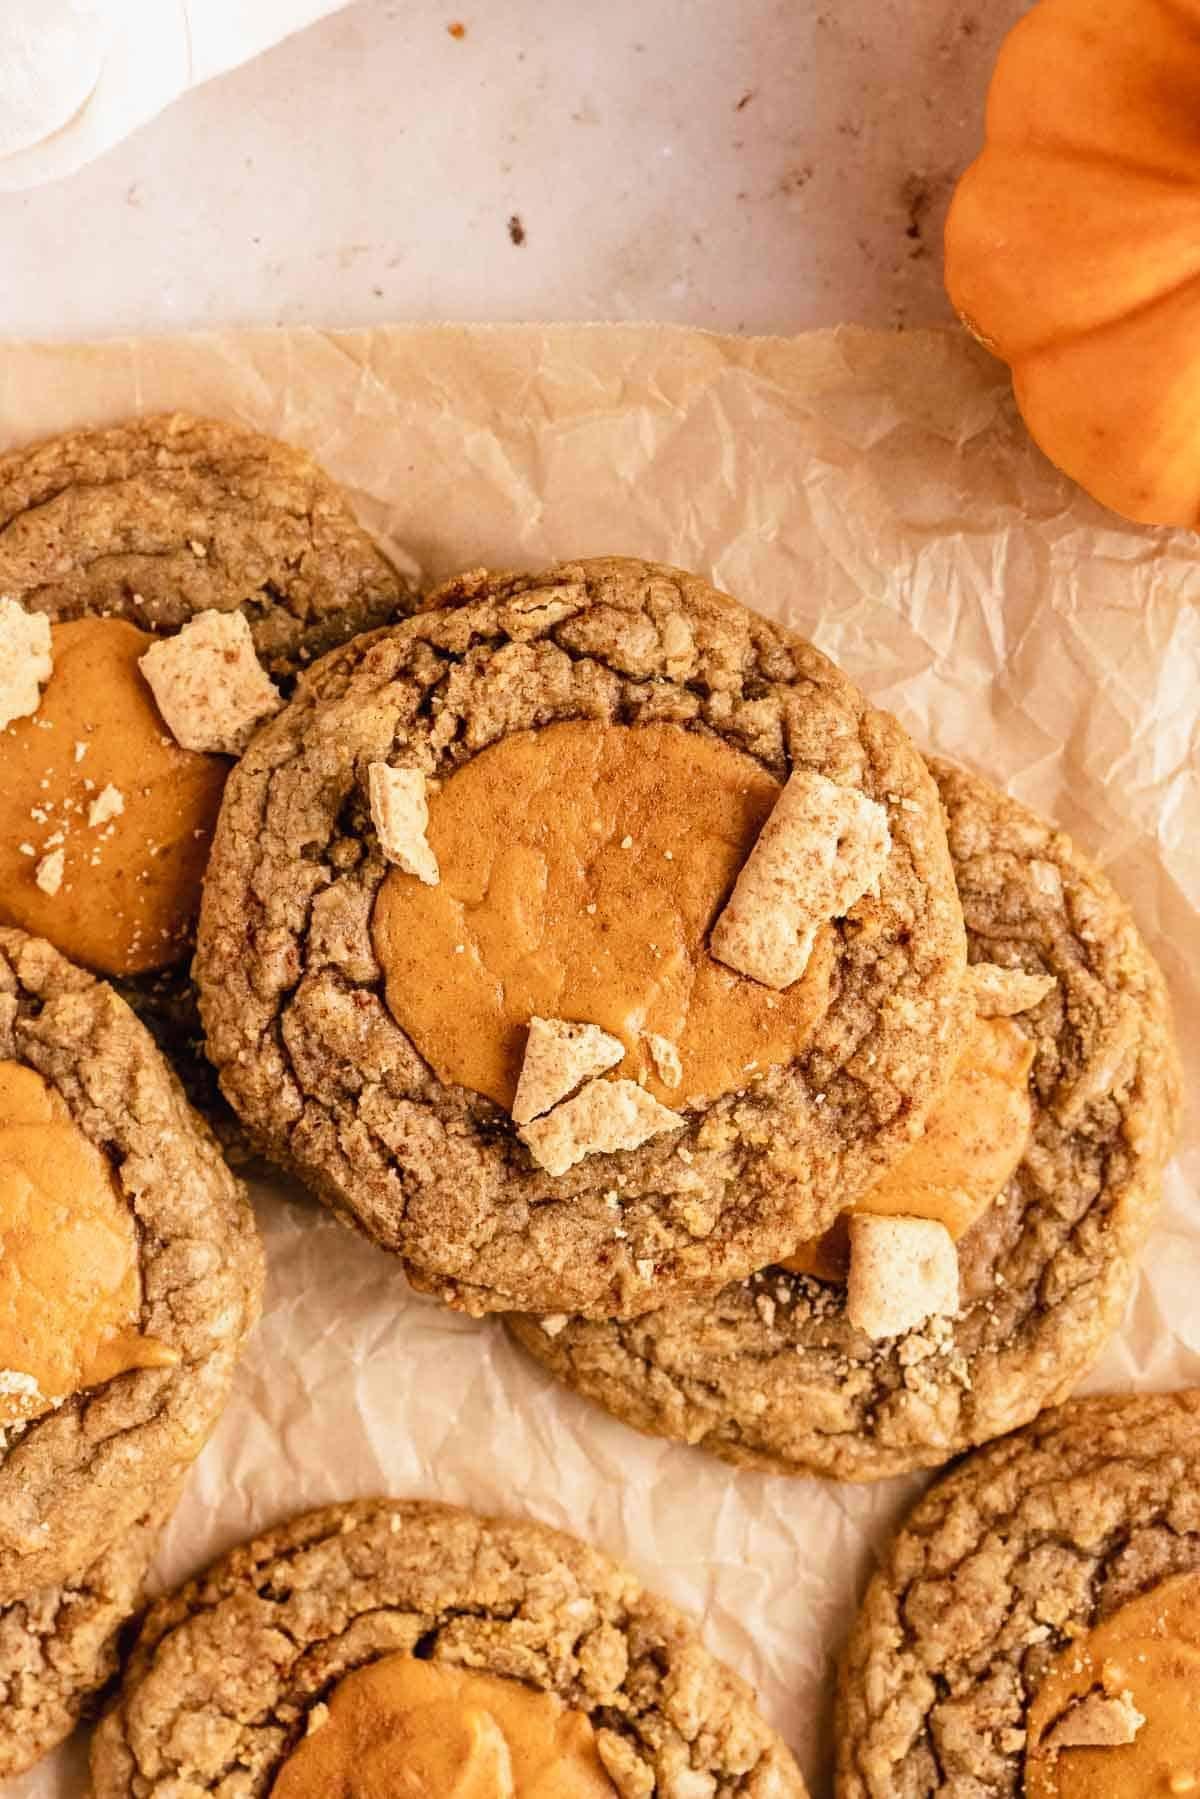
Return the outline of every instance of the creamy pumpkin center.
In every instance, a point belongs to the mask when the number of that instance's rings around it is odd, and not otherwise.
[[[137,663],[154,639],[122,620],[86,618],[52,627],[53,671],[35,715],[15,721],[0,733],[0,921],[45,937],[69,958],[103,974],[125,976],[170,967],[188,954],[199,904],[202,877],[229,764],[224,758],[182,750],[169,734]]]
[[[1007,1018],[977,1018],[949,1084],[929,1114],[923,1135],[856,1203],[852,1210],[877,1215],[917,1217],[942,1222],[957,1242],[1001,1193],[1022,1159],[1031,1127],[1033,1107],[1027,1082],[1035,1051],[1019,1026]],[[845,1280],[849,1256],[848,1212],[823,1237],[805,1242],[782,1267],[829,1281]]]
[[[404,1794],[416,1799],[612,1799],[616,1792],[600,1761],[590,1720],[550,1694],[540,1693],[511,1680],[482,1675],[398,1653],[347,1675],[334,1690],[328,1705],[310,1714],[309,1734],[285,1761],[272,1789],[272,1799],[377,1799]]]
[[[626,727],[579,721],[511,735],[473,757],[429,797],[428,839],[440,870],[439,885],[429,887],[400,869],[388,872],[373,908],[373,941],[393,1015],[443,1082],[475,1089],[511,1107],[532,1016],[596,1024],[625,1044],[614,1077],[642,1079],[652,1096],[675,1108],[747,1086],[757,1073],[795,1059],[826,1007],[836,937],[822,929],[805,975],[785,992],[776,993],[721,966],[707,953],[709,931],[781,790],[750,757],[718,740],[669,725]],[[649,1038],[664,1040],[679,1053],[680,1079],[668,1086],[650,1050]]]
[[[1151,1799],[1200,1791],[1200,1572],[1176,1576],[1129,1602],[1061,1652],[1040,1685],[1029,1712],[1024,1784],[1028,1799]],[[1089,1746],[1053,1747],[1056,1730],[1087,1714],[1074,1708],[1123,1698],[1141,1718],[1132,1741]],[[1067,1733],[1076,1737],[1102,1734],[1083,1727]]]
[[[135,1224],[107,1160],[74,1123],[63,1099],[36,1071],[15,1062],[0,1062],[0,1429],[47,1412],[56,1402],[135,1368],[173,1365],[177,1352],[140,1334],[141,1282]]]

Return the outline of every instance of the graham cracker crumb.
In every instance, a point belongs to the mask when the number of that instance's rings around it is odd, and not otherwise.
[[[959,1305],[959,1276],[957,1248],[949,1232],[941,1222],[919,1218],[874,1216],[861,1213],[850,1217],[850,1257],[846,1309],[850,1323],[873,1339],[896,1337],[916,1328],[935,1315],[957,1313]],[[909,1366],[921,1359],[920,1351],[909,1359]]]
[[[791,986],[805,972],[819,926],[844,915],[878,881],[892,846],[885,809],[857,790],[841,786],[807,769],[794,769],[738,877],[731,898],[711,930],[711,952],[718,961],[777,991]]]
[[[240,756],[260,722],[283,708],[282,698],[257,659],[247,620],[238,612],[224,613],[208,610],[192,618],[175,636],[157,641],[138,661],[161,713],[176,742],[184,749]]]
[[[19,718],[35,716],[40,704],[42,687],[50,678],[52,671],[52,642],[50,621],[45,615],[28,613],[16,599],[0,596],[0,731]]]
[[[1097,1692],[1087,1694],[1065,1712],[1043,1739],[1044,1748],[1053,1752],[1078,1747],[1100,1748],[1131,1744],[1146,1720],[1133,1703],[1131,1692],[1126,1691],[1118,1695],[1110,1696]]]
[[[618,1064],[624,1058],[624,1045],[594,1024],[536,1017],[531,1018],[526,1048],[511,1115],[520,1126],[549,1111],[584,1082]]]
[[[559,1176],[590,1155],[633,1149],[662,1132],[678,1128],[686,1122],[680,1115],[654,1101],[634,1080],[591,1080],[577,1095],[528,1125],[519,1133],[536,1161],[553,1176]]]
[[[39,889],[50,897],[56,895],[61,887],[64,873],[65,851],[61,848],[56,848],[41,858],[35,870],[35,882]]]
[[[368,770],[369,801],[372,819],[385,859],[430,886],[439,885],[440,873],[435,855],[427,839],[428,807],[424,774],[418,769],[392,767],[383,761],[370,763]]]
[[[679,1086],[682,1079],[682,1063],[677,1046],[669,1039],[654,1033],[645,1033],[644,1039],[658,1075],[665,1085],[673,1088]]]
[[[91,803],[89,808],[87,822],[92,827],[104,824],[123,813],[125,808],[124,796],[114,784],[108,783]]]
[[[981,1017],[1010,1017],[1037,1006],[1057,985],[1056,977],[1046,974],[1031,974],[1019,969],[1009,969],[993,963],[976,963],[968,968],[968,979],[974,993],[977,1012]]]

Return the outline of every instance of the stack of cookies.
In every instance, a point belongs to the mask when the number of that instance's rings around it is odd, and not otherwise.
[[[203,1058],[189,964],[206,859],[228,771],[258,721],[279,709],[298,669],[334,644],[412,603],[405,587],[355,523],[341,495],[304,455],[245,430],[175,416],[65,437],[0,460],[0,1779],[30,1764],[61,1739],[115,1664],[115,1634],[130,1613],[189,1466],[221,1415],[241,1347],[259,1312],[263,1258],[244,1189],[184,1089],[205,1107],[230,1159],[246,1159],[246,1143]]]
[[[1117,894],[1068,839],[971,773],[921,757],[902,731],[812,648],[678,570],[618,559],[565,564],[537,576],[468,575],[435,593],[420,613],[328,656],[255,740],[230,779],[206,879],[196,970],[208,1043],[225,1094],[261,1149],[399,1258],[415,1285],[472,1314],[503,1312],[519,1341],[562,1379],[639,1428],[701,1445],[741,1465],[862,1479],[933,1464],[1023,1423],[1074,1387],[1119,1319],[1156,1202],[1176,1108],[1176,1071],[1163,981]]]
[[[311,462],[249,433],[177,418],[67,439],[0,464],[0,814],[0,979],[11,964],[14,1023],[0,1051],[0,1130],[66,1132],[61,1107],[127,1185],[141,1246],[207,1299],[217,1276],[154,1227],[149,1172],[118,1128],[158,1083],[232,1230],[240,1193],[141,1026],[95,974],[108,976],[150,1024],[234,1158],[266,1157],[393,1255],[413,1285],[459,1311],[494,1315],[556,1377],[627,1423],[751,1468],[864,1480],[935,1465],[1024,1425],[1069,1395],[1121,1318],[1170,1147],[1178,1084],[1164,984],[1123,903],[1071,841],[973,773],[921,753],[815,649],[686,573],[641,561],[593,558],[522,576],[473,571],[415,603]],[[383,1502],[310,1515],[249,1546],[151,1613],[95,1752],[96,1794],[344,1794],[413,1791],[711,1797],[802,1794],[800,1774],[737,1680],[627,1574],[572,1540],[430,1507]],[[928,1570],[902,1538],[846,1660],[845,1794],[1008,1793],[1049,1792],[1080,1756],[1150,1755],[1144,1708],[1102,1668],[1145,1634],[1174,1645],[1200,1558],[1200,1524],[1173,1519],[1173,1548],[1123,1559],[1084,1522],[1089,1581],[1055,1564],[1042,1637],[991,1635],[960,1650],[905,1610]],[[144,1293],[73,1319],[80,1345],[68,1373],[12,1367],[33,1385],[0,1468],[0,1584],[5,1573],[4,1481],[23,1453],[140,1383],[176,1380],[173,1287],[143,1259]],[[973,1530],[1065,1542],[1028,1501],[1026,1465],[1066,1481],[1082,1426],[1070,1411],[948,1483],[986,1494],[996,1520]],[[68,1572],[23,1544],[12,1555],[25,1593]],[[1164,1505],[1120,1488],[1131,1531],[1163,1530]],[[909,1531],[966,1542],[949,1495]],[[1053,1657],[1093,1629],[1091,1686]],[[140,1571],[103,1579],[128,1611]],[[1004,1565],[1011,1590],[1037,1585],[1015,1551]],[[1127,1465],[1122,1434],[1087,1466]],[[1169,1407],[1154,1424],[1165,1467],[1173,1442]],[[64,1214],[72,1229],[93,1229],[91,1198]],[[148,1512],[133,1481],[119,1528]],[[1107,1627],[1114,1596],[1143,1612]]]

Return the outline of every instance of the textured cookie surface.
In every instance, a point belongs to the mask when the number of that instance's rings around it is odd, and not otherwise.
[[[689,1799],[695,1794],[801,1799],[806,1789],[791,1754],[758,1714],[747,1685],[705,1651],[691,1626],[673,1607],[643,1591],[634,1576],[577,1540],[532,1524],[485,1520],[450,1507],[380,1500],[333,1507],[305,1516],[238,1550],[184,1590],[152,1607],[127,1669],[121,1694],[95,1736],[92,1766],[94,1799],[148,1799],[154,1794],[261,1796],[343,1675],[397,1652],[523,1682],[587,1714],[596,1729],[599,1753],[621,1799]]]
[[[273,675],[285,678],[325,651],[402,610],[412,598],[404,583],[356,522],[341,492],[307,454],[282,442],[225,422],[172,414],[137,419],[109,429],[80,431],[0,455],[0,591],[59,622],[93,613],[121,617],[156,635],[172,631],[203,610],[239,610],[246,616],[260,659]]]
[[[165,1514],[157,1512],[135,1522],[110,1548],[80,1573],[58,1585],[39,1588],[0,1609],[0,1779],[12,1778],[51,1752],[70,1734],[93,1698],[117,1670],[119,1633],[136,1609],[142,1584],[153,1556]]]
[[[133,1213],[138,1235],[142,1298],[141,1331],[178,1353],[178,1365],[130,1372],[65,1400],[57,1409],[9,1431],[0,1442],[0,1606],[65,1580],[123,1533],[178,1478],[208,1436],[226,1397],[241,1344],[257,1315],[262,1277],[261,1250],[245,1195],[144,1029],[109,987],[69,964],[43,941],[0,927],[0,1057],[33,1068],[60,1096],[79,1131],[111,1162],[118,1188]]]
[[[240,611],[247,620],[261,662],[285,688],[300,668],[352,636],[412,607],[416,596],[356,522],[341,491],[307,454],[285,443],[226,422],[173,414],[136,419],[108,429],[79,431],[0,455],[0,592],[57,623],[92,615],[125,619],[146,632],[169,635],[204,610]],[[202,1050],[194,991],[184,966],[129,981],[121,989],[176,1066],[193,1103],[209,1116],[233,1159],[246,1160],[248,1145],[225,1108]]]
[[[1166,1579],[1200,1570],[1200,1393],[1161,1396],[1107,1396],[1073,1402],[969,1459],[920,1503],[890,1547],[870,1586],[842,1662],[838,1716],[838,1799],[933,1799],[934,1795],[1017,1798],[1024,1790],[1023,1761],[1028,1710],[1048,1668],[1073,1639]]]
[[[951,1066],[967,1025],[962,927],[935,789],[908,739],[814,651],[688,575],[651,564],[611,560],[562,565],[540,576],[464,576],[420,615],[334,654],[306,677],[289,709],[263,731],[232,775],[210,865],[196,963],[209,1049],[227,1095],[255,1135],[341,1212],[403,1258],[414,1281],[469,1309],[570,1309],[597,1315],[634,1313],[749,1272],[827,1219],[908,1141]],[[877,896],[830,932],[830,1002],[797,1057],[710,1104],[682,1109],[685,1124],[625,1153],[591,1155],[560,1177],[537,1168],[501,1105],[470,1087],[440,1082],[390,1012],[370,927],[387,870],[365,801],[369,766],[390,759],[440,780],[493,746],[570,720],[681,733],[731,747],[774,782],[806,765],[886,806],[893,844]],[[413,977],[453,989],[453,957]]]
[[[885,1342],[873,1342],[849,1326],[843,1290],[775,1267],[722,1293],[622,1323],[515,1318],[509,1322],[520,1342],[561,1379],[641,1430],[696,1443],[740,1466],[870,1479],[946,1461],[953,1453],[1016,1427],[1070,1392],[1118,1322],[1155,1208],[1177,1108],[1177,1071],[1164,985],[1122,901],[1071,841],[974,775],[942,762],[932,764],[943,798],[972,959],[1055,977],[1052,994],[1017,1020],[1033,1041],[1034,1131],[1010,1186],[960,1242],[963,1314]]]

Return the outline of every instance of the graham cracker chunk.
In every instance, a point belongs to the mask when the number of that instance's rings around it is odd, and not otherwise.
[[[588,1079],[618,1064],[624,1056],[624,1045],[594,1024],[532,1017],[524,1058],[511,1114],[517,1124],[523,1125],[548,1111]]]
[[[109,822],[124,812],[125,804],[123,793],[113,784],[108,782],[90,805],[87,818],[89,827],[97,827]]]
[[[57,847],[42,857],[36,865],[34,879],[39,889],[50,897],[56,896],[62,885],[65,866],[65,850]]]
[[[1032,974],[990,963],[979,963],[969,966],[968,977],[975,996],[977,1014],[982,1017],[1010,1017],[1032,1008],[1039,1003],[1057,984],[1055,977],[1047,974]]]
[[[681,1083],[683,1071],[682,1063],[677,1046],[673,1041],[655,1033],[646,1033],[644,1039],[659,1077],[667,1087],[676,1087]]]
[[[372,762],[368,769],[369,796],[371,815],[386,860],[430,886],[440,884],[440,873],[436,857],[427,839],[428,811],[425,776],[419,769],[395,768],[383,762]]]
[[[891,841],[885,809],[861,793],[805,769],[796,769],[790,776],[739,875],[732,896],[711,931],[711,952],[717,960],[774,990],[786,989],[804,974],[819,925],[844,915],[876,882],[890,853]]]
[[[157,641],[138,661],[169,731],[183,749],[240,756],[260,722],[282,709],[284,701],[257,659],[248,624],[240,613],[209,610],[195,616],[174,636]]]
[[[1067,1710],[1042,1740],[1049,1751],[1083,1747],[1097,1748],[1123,1746],[1133,1742],[1145,1719],[1133,1703],[1131,1693],[1112,1696],[1092,1691]]]
[[[655,1101],[635,1082],[625,1079],[613,1080],[593,1079],[575,1096],[527,1126],[519,1133],[537,1162],[553,1176],[559,1176],[590,1155],[634,1149],[655,1135],[684,1125],[683,1117]]]
[[[957,1313],[959,1306],[959,1270],[956,1243],[943,1223],[916,1217],[855,1214],[849,1220],[850,1260],[847,1288],[847,1315],[851,1324],[875,1340],[903,1335],[934,1315]]]
[[[0,596],[0,731],[17,719],[35,715],[41,700],[41,688],[49,679],[52,672],[52,639],[49,619],[41,614],[30,614],[14,599]]]

